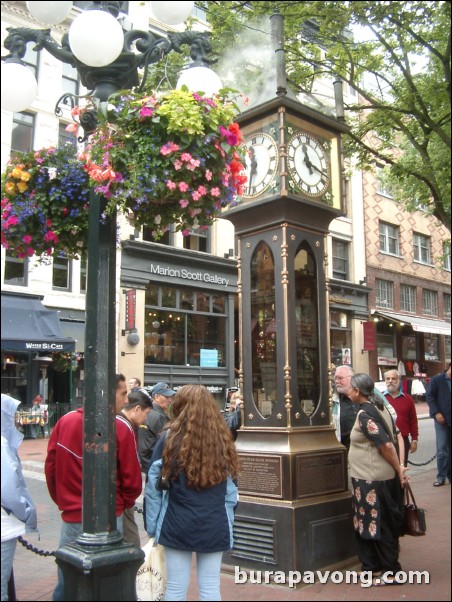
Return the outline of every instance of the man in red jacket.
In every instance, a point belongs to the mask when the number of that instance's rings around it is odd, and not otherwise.
[[[45,473],[49,494],[61,512],[62,524],[59,547],[76,540],[82,532],[82,470],[83,448],[83,407],[63,416],[56,424],[50,436],[45,464]],[[116,417],[117,470],[116,510],[118,531],[123,532],[123,513],[125,509],[134,507],[136,499],[140,496],[142,489],[142,481],[140,465],[138,459],[135,436],[132,424],[127,420]],[[64,587],[62,570],[58,568],[58,580],[53,596],[54,601],[64,600]],[[124,375],[116,375],[116,391],[121,391],[124,384],[127,391]]]
[[[407,466],[409,453],[416,453],[419,433],[417,414],[415,407],[413,398],[409,395],[403,392],[401,388],[401,377],[398,371],[394,369],[385,372],[384,376],[387,389],[384,394],[389,403],[392,405],[397,415],[396,424],[404,440],[405,456],[403,459],[404,466]]]

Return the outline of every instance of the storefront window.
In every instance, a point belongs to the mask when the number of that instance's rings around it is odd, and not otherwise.
[[[425,360],[430,361],[439,361],[439,335],[431,334],[424,334],[424,350]]]
[[[416,342],[416,336],[415,335],[411,336],[402,336],[402,360],[414,360],[418,357],[417,353]]]
[[[451,360],[451,337],[449,336],[445,336],[445,356],[446,362],[450,362]]]
[[[316,263],[312,252],[304,242],[300,247],[295,259],[295,285],[296,297],[295,301],[296,307],[295,311],[297,334],[296,338],[297,344],[297,371],[298,395],[303,410],[309,417],[314,411],[318,404],[320,390],[319,357],[317,288]]]
[[[251,312],[252,334],[252,372],[254,400],[260,412],[264,417],[270,415],[277,395],[276,334],[275,309],[275,288],[274,257],[267,243],[260,243],[254,253],[251,263]]]
[[[387,358],[391,359],[396,357],[395,346],[395,341],[394,330],[393,325],[383,321],[379,321],[377,325],[377,353],[379,358]]]
[[[330,316],[330,332],[331,354],[331,361],[336,367],[342,365],[351,364],[351,330],[349,317],[346,312],[335,311],[331,311]]]
[[[226,307],[225,296],[186,290],[178,292],[176,288],[149,286],[146,293],[145,314],[145,344],[144,357],[145,363],[152,364],[183,365],[210,367],[221,367],[226,365],[226,315],[219,316],[217,311],[214,316],[210,308],[215,304],[218,311],[218,305]],[[156,301],[161,297],[163,306],[175,306],[176,310],[156,307]],[[223,303],[218,301],[223,296]]]

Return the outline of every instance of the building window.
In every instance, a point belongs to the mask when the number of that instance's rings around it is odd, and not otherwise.
[[[344,280],[349,280],[349,243],[337,239],[333,239],[332,242],[333,266],[333,278]]]
[[[443,242],[443,266],[445,270],[450,271],[451,271],[451,248],[449,240],[448,242]]]
[[[71,291],[71,262],[68,258],[64,257],[55,257],[53,260],[53,264],[52,285],[54,289]]]
[[[400,255],[400,245],[399,243],[400,239],[400,231],[399,227],[383,222],[379,222],[379,229],[380,251],[391,254],[396,255]]]
[[[162,236],[158,238],[154,237],[154,230],[150,227],[144,226],[142,235],[143,241],[148,242],[154,242],[165,245],[170,246],[174,246],[174,232],[173,227],[170,227],[170,230],[166,232]]]
[[[437,292],[426,289],[423,289],[423,314],[430,316],[438,316],[438,296]]]
[[[11,157],[14,157],[16,152],[20,152],[27,153],[32,151],[33,147],[35,123],[35,116],[32,114],[23,112],[21,113],[14,113],[11,141]]]
[[[425,360],[430,361],[439,361],[439,335],[433,334],[424,334],[424,350]]]
[[[145,362],[151,364],[185,365],[209,367],[225,367],[226,355],[226,296],[218,293],[213,294],[191,290],[179,290],[169,286],[159,287],[149,283],[146,291],[145,306]]]
[[[28,259],[21,259],[13,256],[6,250],[5,256],[4,279],[4,284],[6,284],[26,287],[28,283]]]
[[[185,249],[194,250],[192,251],[210,252],[210,237],[208,228],[193,228],[188,236],[184,236],[183,245]]]
[[[416,294],[417,290],[415,286],[401,285],[400,290],[400,310],[412,313],[416,313]]]
[[[380,364],[380,358],[384,358],[391,359],[396,357],[395,346],[395,334],[393,325],[385,321],[379,321],[377,325],[377,352]]]
[[[376,168],[377,186],[377,193],[383,196],[390,198],[393,196],[388,183],[386,175],[386,170],[385,166],[381,164],[377,164]]]
[[[87,289],[87,262],[85,259],[81,259],[80,262],[80,292],[82,293],[86,293]]]
[[[446,293],[445,292],[443,296],[444,308],[444,318],[448,320],[452,319],[451,318],[451,295]]]
[[[330,330],[331,352],[331,361],[336,367],[345,364],[347,361],[347,355],[351,350],[351,336],[352,334],[349,316],[346,312],[334,311],[336,310],[330,312]]]
[[[446,362],[450,362],[451,360],[451,336],[447,336],[446,334],[445,339],[445,356]]]
[[[71,94],[75,96],[79,95],[79,81],[78,74],[76,68],[67,63],[63,63],[62,82],[61,88],[63,94]],[[70,104],[70,101],[66,100],[64,104]]]
[[[59,123],[58,147],[60,148],[67,145],[72,145],[75,154],[77,151],[77,137],[74,132],[69,132],[66,130],[67,124],[65,123]]]
[[[376,279],[375,283],[376,293],[376,304],[378,307],[389,308],[394,308],[393,282],[379,279]]]
[[[430,265],[431,263],[430,237],[420,234],[415,233],[413,245],[414,245],[414,260],[421,263]]]

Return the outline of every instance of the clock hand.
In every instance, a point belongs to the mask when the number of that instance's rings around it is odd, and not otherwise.
[[[302,145],[302,149],[304,156],[304,161],[306,165],[308,168],[310,174],[312,175],[313,173],[312,169],[313,165],[310,160],[307,152],[307,148],[305,144]]]
[[[249,195],[251,193],[252,185],[252,180],[253,180],[257,170],[257,161],[256,161],[254,152],[251,148],[249,152],[250,160],[250,169],[248,185],[248,191]]]
[[[311,163],[311,168],[315,170],[322,175],[326,176],[326,173],[315,165]]]

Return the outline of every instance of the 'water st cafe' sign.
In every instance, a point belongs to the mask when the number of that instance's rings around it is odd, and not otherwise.
[[[6,340],[2,339],[2,349],[10,351],[29,352],[52,352],[75,351],[75,341],[71,339],[63,339],[56,341],[38,341],[16,340]]]

